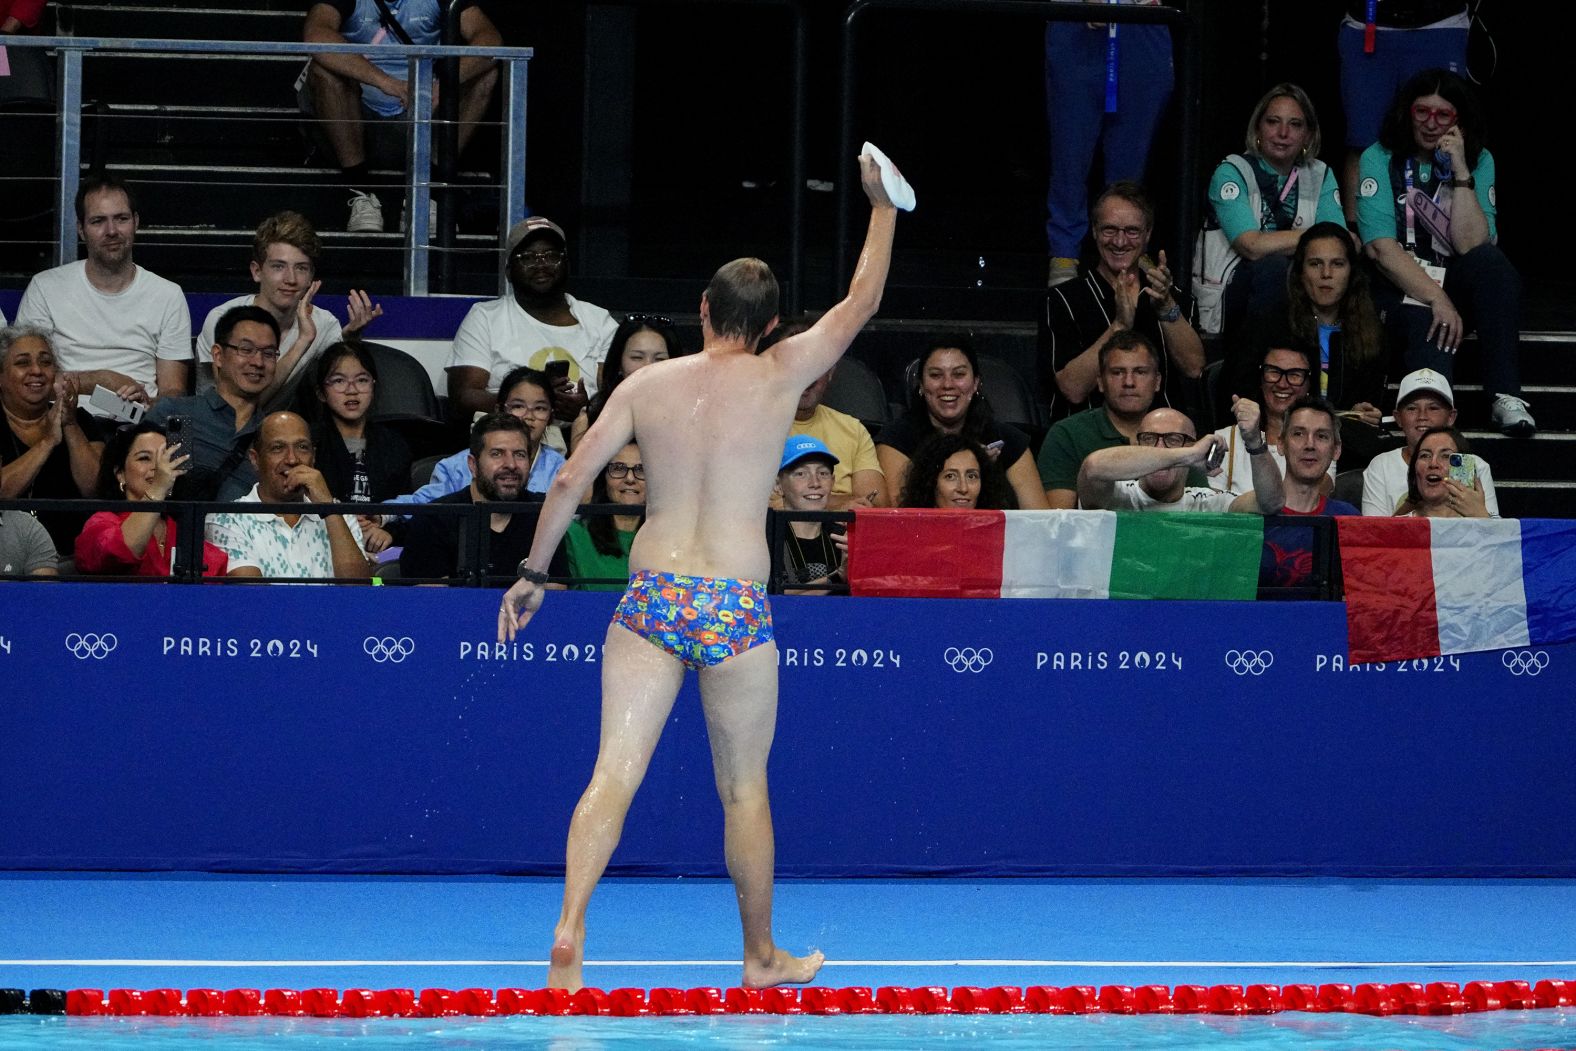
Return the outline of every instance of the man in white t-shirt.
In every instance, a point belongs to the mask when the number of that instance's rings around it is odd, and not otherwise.
[[[77,230],[85,245],[88,258],[38,273],[30,282],[20,302],[16,323],[36,325],[51,331],[60,368],[73,373],[77,394],[87,396],[99,384],[143,405],[158,397],[184,394],[189,390],[188,367],[192,357],[190,319],[184,295],[177,285],[138,266],[133,259],[135,236],[140,220],[132,190],[118,177],[104,171],[84,176],[76,196]]]
[[[567,295],[568,268],[567,241],[560,226],[539,215],[515,224],[505,240],[511,294],[472,306],[456,333],[447,367],[449,403],[468,419],[472,413],[494,411],[498,384],[515,366],[526,365],[548,373],[554,379],[554,414],[558,420],[573,421],[595,391],[599,366],[608,352],[617,324],[607,310]]]
[[[1370,461],[1363,474],[1362,512],[1364,516],[1392,516],[1407,497],[1411,448],[1430,427],[1453,426],[1457,417],[1451,384],[1443,375],[1434,370],[1425,368],[1409,373],[1400,383],[1395,414],[1396,423],[1406,439],[1406,446],[1379,454]],[[1486,507],[1492,518],[1500,515],[1491,471],[1488,462],[1477,456],[1477,477],[1482,483]]]
[[[255,230],[251,276],[259,291],[230,299],[208,312],[197,342],[199,367],[198,386],[201,390],[213,385],[212,373],[202,367],[210,364],[209,349],[215,345],[214,333],[219,319],[232,308],[245,305],[261,307],[272,315],[280,327],[279,355],[273,383],[260,399],[263,413],[288,408],[300,384],[308,380],[316,360],[325,348],[361,332],[373,319],[382,315],[381,305],[374,305],[365,291],[352,289],[347,298],[347,321],[343,326],[329,311],[312,303],[321,283],[315,271],[322,244],[312,224],[300,213],[285,210],[262,221]]]
[[[1087,509],[1154,511],[1203,511],[1277,514],[1284,505],[1284,487],[1280,469],[1268,453],[1269,447],[1260,426],[1261,408],[1249,399],[1233,398],[1233,409],[1241,439],[1249,454],[1254,478],[1254,490],[1237,496],[1205,487],[1187,487],[1188,468],[1199,466],[1218,473],[1218,459],[1209,464],[1212,454],[1224,451],[1219,436],[1212,434],[1198,440],[1192,421],[1183,412],[1168,408],[1155,409],[1144,416],[1133,445],[1091,451],[1079,469],[1078,484],[1080,507]]]

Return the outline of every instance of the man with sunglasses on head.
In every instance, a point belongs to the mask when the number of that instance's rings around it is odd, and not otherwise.
[[[539,215],[517,223],[505,238],[506,272],[512,293],[471,307],[455,336],[446,369],[450,404],[462,416],[491,411],[500,380],[516,366],[525,365],[548,373],[553,379],[552,401],[556,420],[572,422],[597,389],[598,367],[607,354],[618,325],[606,309],[574,298],[567,293],[569,266],[566,237],[559,225]],[[561,450],[564,443],[557,427],[548,428],[548,442]]]
[[[1251,400],[1234,397],[1232,407],[1240,437],[1251,456],[1255,490],[1238,496],[1208,488],[1187,485],[1188,470],[1196,466],[1217,474],[1223,448],[1220,438],[1213,434],[1198,440],[1193,423],[1185,414],[1171,408],[1155,408],[1144,417],[1132,446],[1102,449],[1089,454],[1079,471],[1078,491],[1081,508],[1140,511],[1202,511],[1276,514],[1285,504],[1282,473],[1269,453],[1269,446],[1260,427],[1261,409]]]
[[[178,440],[190,457],[188,468],[176,482],[171,498],[183,500],[237,500],[258,482],[255,466],[247,454],[263,415],[260,401],[273,384],[280,352],[279,326],[270,313],[258,306],[245,305],[229,309],[216,323],[211,351],[214,370],[214,386],[196,395],[160,399],[144,418],[167,428],[172,417],[184,420]]]

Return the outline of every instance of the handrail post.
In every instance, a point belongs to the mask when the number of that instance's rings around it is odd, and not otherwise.
[[[790,205],[788,240],[789,262],[788,272],[789,284],[786,305],[788,315],[795,316],[801,313],[805,299],[804,280],[804,200],[807,176],[806,155],[806,99],[808,62],[807,47],[807,19],[802,3],[793,2],[788,5],[793,26],[791,122]]]
[[[461,88],[459,57],[439,59],[439,116],[441,124],[436,143],[436,179],[443,187],[437,195],[437,291],[446,293],[454,291],[455,268],[453,255],[459,199],[454,189],[459,165],[459,104]],[[463,45],[463,35],[459,27],[459,0],[446,0],[441,38],[443,45]]]
[[[527,142],[526,135],[527,80],[528,66],[523,61],[509,60],[506,67],[507,75],[500,163],[502,168],[502,181],[500,207],[500,236],[498,242],[499,295],[508,295],[503,236],[526,215],[525,182]]]
[[[57,266],[74,261],[77,254],[77,234],[75,212],[75,197],[80,183],[82,118],[82,50],[75,48],[61,48],[58,54],[58,80],[59,118],[57,126],[57,153],[59,180],[56,198],[56,238],[54,262]]]
[[[414,68],[413,85],[407,117],[409,125],[408,171],[406,181],[405,244],[403,295],[422,296],[429,292],[430,220],[432,141],[432,125],[428,115],[432,112],[433,60],[425,56],[410,59]]]

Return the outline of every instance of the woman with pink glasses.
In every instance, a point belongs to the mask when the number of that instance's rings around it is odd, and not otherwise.
[[[1456,352],[1469,331],[1477,331],[1485,386],[1492,399],[1492,425],[1509,436],[1531,437],[1536,427],[1521,392],[1518,363],[1521,279],[1497,245],[1495,170],[1493,155],[1485,148],[1486,118],[1472,88],[1455,73],[1436,68],[1414,76],[1398,91],[1381,126],[1379,139],[1360,159],[1357,211],[1365,252],[1382,275],[1374,290],[1394,338],[1403,341],[1406,372],[1428,367],[1450,378]]]

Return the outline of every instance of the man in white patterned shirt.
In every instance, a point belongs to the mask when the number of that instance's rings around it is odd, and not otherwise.
[[[278,515],[226,512],[209,517],[206,530],[207,539],[229,555],[229,576],[260,578],[369,578],[373,569],[364,552],[358,523],[352,515]],[[315,467],[315,452],[306,422],[293,412],[277,412],[264,418],[249,454],[259,476],[258,484],[237,502],[285,503],[289,502],[330,503],[334,499],[321,473]]]

